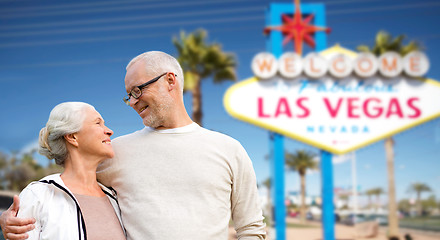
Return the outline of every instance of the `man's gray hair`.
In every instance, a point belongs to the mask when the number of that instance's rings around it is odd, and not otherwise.
[[[160,51],[150,51],[141,54],[132,59],[128,64],[126,68],[127,71],[132,65],[140,60],[144,62],[147,72],[155,75],[159,75],[166,72],[172,72],[176,75],[178,80],[180,83],[180,89],[183,93],[184,79],[183,72],[181,67],[179,63],[175,58],[168,54]]]
[[[86,103],[80,102],[64,102],[54,107],[51,112],[45,127],[40,130],[39,139],[39,153],[45,156],[49,159],[54,159],[57,164],[63,166],[65,161],[68,157],[68,153],[64,136],[80,131],[85,117],[85,109],[88,108],[94,109],[94,107]]]

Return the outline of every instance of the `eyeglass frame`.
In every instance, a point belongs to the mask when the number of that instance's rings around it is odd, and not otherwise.
[[[142,89],[151,84],[157,81],[162,77],[168,73],[169,72],[166,72],[148,81],[147,82],[137,86],[133,87],[129,93],[123,98],[124,103],[126,103],[126,105],[130,105],[130,98],[132,97],[136,99],[139,99],[142,95]],[[139,89],[140,93],[137,97],[133,95],[133,91],[136,89]],[[177,75],[173,73],[174,76],[178,76]]]

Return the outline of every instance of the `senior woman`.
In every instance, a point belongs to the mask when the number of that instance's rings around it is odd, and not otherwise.
[[[46,127],[41,129],[39,139],[39,152],[64,167],[64,171],[60,174],[51,175],[29,185],[20,193],[20,209],[18,213],[19,217],[36,219],[35,228],[28,233],[31,240],[37,239],[64,240],[76,239],[83,240],[126,239],[116,198],[116,193],[100,184],[96,181],[96,171],[98,164],[114,155],[110,138],[113,132],[105,126],[103,118],[91,105],[80,102],[66,102],[58,105],[51,111]]]

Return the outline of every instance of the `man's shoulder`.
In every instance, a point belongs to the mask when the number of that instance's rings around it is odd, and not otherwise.
[[[228,135],[227,134],[212,130],[204,128],[201,128],[201,135],[203,139],[214,141],[219,141],[223,144],[240,145],[239,141]]]
[[[111,141],[114,143],[120,143],[128,141],[131,141],[142,136],[146,132],[145,127],[144,129],[138,130],[134,132],[124,135],[117,137]]]

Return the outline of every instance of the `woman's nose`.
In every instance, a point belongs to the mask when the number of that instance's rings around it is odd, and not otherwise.
[[[110,136],[114,135],[113,134],[113,131],[107,127],[106,128],[106,132],[104,133]]]

